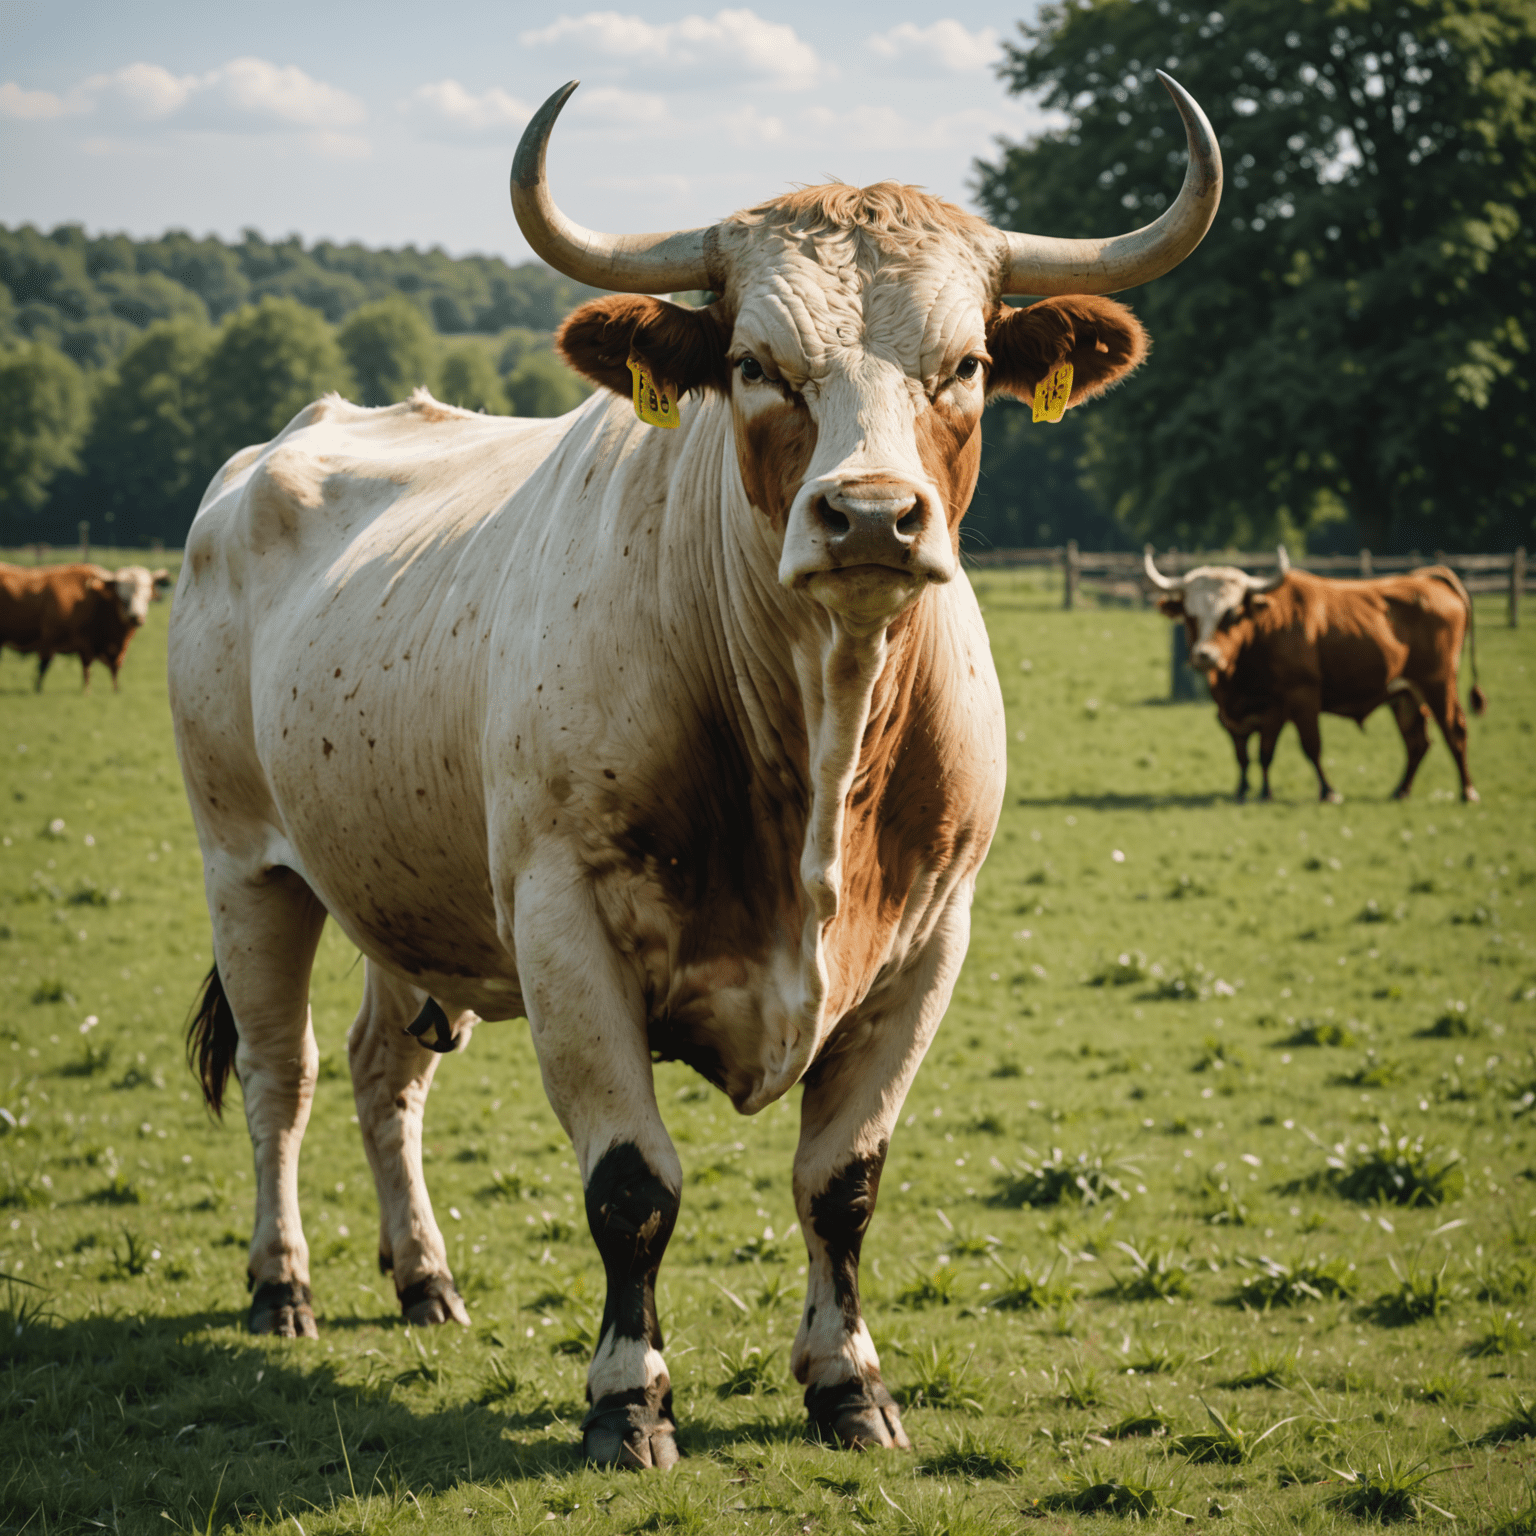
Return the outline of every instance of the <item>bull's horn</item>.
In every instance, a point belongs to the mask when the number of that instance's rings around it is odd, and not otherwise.
[[[1182,584],[1164,577],[1155,567],[1153,556],[1153,545],[1149,543],[1144,546],[1144,569],[1147,579],[1158,589],[1167,592],[1182,591]]]
[[[1248,590],[1254,593],[1267,593],[1276,590],[1284,583],[1291,569],[1287,551],[1284,545],[1280,543],[1277,547],[1278,568],[1274,576],[1266,579],[1247,576]]]
[[[1007,232],[1009,261],[1002,292],[1017,295],[1108,294],[1146,283],[1171,270],[1197,247],[1215,217],[1222,190],[1222,165],[1219,147],[1207,118],[1193,98],[1164,71],[1155,73],[1172,97],[1186,128],[1189,158],[1183,184],[1174,204],[1152,223],[1130,233],[1100,240],[1077,240]]]
[[[589,285],[616,291],[656,294],[712,287],[709,256],[715,240],[713,227],[658,233],[618,235],[589,231],[568,219],[556,206],[548,190],[545,166],[547,145],[555,120],[579,82],[573,80],[554,93],[534,114],[520,140],[511,171],[511,201],[521,231],[537,255],[562,274]]]

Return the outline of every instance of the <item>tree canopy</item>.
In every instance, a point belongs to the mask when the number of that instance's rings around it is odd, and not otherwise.
[[[250,231],[234,246],[175,233],[147,242],[119,235],[88,238],[74,225],[50,231],[0,230],[0,543],[72,540],[77,521],[89,521],[98,540],[181,542],[209,477],[232,451],[270,438],[306,403],[332,388],[370,406],[390,404],[424,384],[448,402],[493,413],[556,414],[572,408],[591,390],[552,353],[552,329],[590,291],[534,263],[516,269],[487,258],[268,241]]]
[[[1172,273],[1126,296],[1154,335],[1152,361],[1120,391],[1057,428],[1006,422],[988,461],[993,516],[1030,524],[1028,486],[997,487],[1000,470],[1058,485],[1037,435],[1057,431],[1077,470],[1075,488],[1130,534],[1205,546],[1327,534],[1331,522],[1374,549],[1529,543],[1536,511],[1536,414],[1529,347],[1536,334],[1536,7],[1524,0],[1235,0],[1215,11],[1164,0],[1086,0],[1046,8],[1005,51],[1004,78],[1064,116],[1063,126],[978,167],[978,194],[990,218],[1004,226],[1067,235],[1106,235],[1154,219],[1176,191],[1186,153],[1177,118],[1153,71],[1167,69],[1203,104],[1219,137],[1227,172],[1223,205],[1202,247]]]

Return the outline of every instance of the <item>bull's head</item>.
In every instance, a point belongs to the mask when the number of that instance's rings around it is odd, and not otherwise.
[[[146,621],[149,605],[155,594],[155,578],[147,568],[136,564],[117,569],[112,580],[112,587],[122,620],[128,628],[137,628]]]
[[[885,625],[931,583],[949,581],[958,569],[958,528],[979,474],[981,409],[989,391],[1026,397],[1063,361],[1073,364],[1072,406],[1101,392],[1143,360],[1148,339],[1132,312],[1101,296],[1151,280],[1190,254],[1213,220],[1222,187],[1220,154],[1201,108],[1175,83],[1162,75],[1185,124],[1191,158],[1178,199],[1155,223],[1120,237],[1082,242],[1006,232],[914,188],[888,182],[861,189],[836,183],[785,195],[703,229],[628,236],[598,234],[576,226],[557,209],[546,186],[545,157],[549,133],[575,82],[554,94],[528,124],[512,169],[512,201],[523,233],[538,254],[567,276],[621,293],[583,306],[564,324],[558,342],[569,363],[599,383],[628,396],[632,360],[673,391],[714,390],[730,399],[741,483],[777,538],[779,581],[809,595],[854,629]],[[642,296],[702,288],[719,297],[698,310]],[[1029,308],[1009,307],[1005,295],[1052,295]]]
[[[1274,576],[1262,580],[1231,566],[1204,566],[1193,569],[1177,581],[1164,577],[1156,568],[1150,543],[1144,550],[1144,567],[1149,582],[1164,594],[1158,608],[1170,618],[1182,619],[1187,629],[1190,664],[1203,672],[1220,676],[1230,671],[1246,638],[1245,620],[1251,620],[1254,614],[1285,581],[1291,568],[1284,544],[1277,547],[1278,567]]]

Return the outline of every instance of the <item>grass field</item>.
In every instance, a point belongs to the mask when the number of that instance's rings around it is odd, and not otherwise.
[[[155,607],[115,694],[61,659],[38,698],[27,661],[0,660],[0,1271],[0,1531],[455,1531],[951,1533],[1098,1528],[1134,1518],[1239,1530],[1357,1530],[1362,1520],[1418,1515],[1427,1526],[1531,1531],[1536,1394],[1528,1341],[1536,1268],[1536,710],[1536,632],[1506,630],[1496,601],[1480,606],[1482,676],[1491,711],[1471,729],[1480,807],[1459,805],[1450,758],[1438,740],[1408,805],[1389,802],[1402,751],[1390,718],[1324,724],[1330,770],[1347,803],[1320,807],[1293,733],[1276,759],[1276,804],[1234,806],[1231,751],[1209,705],[1168,706],[1166,620],[1121,608],[1060,613],[1053,588],[995,572],[979,580],[1008,706],[1012,761],[1005,820],[980,883],[970,961],[892,1147],[864,1265],[866,1313],[917,1453],[858,1457],[810,1446],[786,1355],[799,1318],[803,1250],[790,1224],[794,1096],[748,1123],[683,1067],[658,1068],[660,1094],[686,1169],[683,1213],[659,1285],[686,1460],[667,1479],[595,1474],[579,1464],[575,1428],[602,1282],[568,1148],[542,1096],[525,1028],[489,1025],[441,1071],[427,1117],[428,1174],[474,1328],[411,1331],[374,1267],[375,1209],[346,1079],[344,1037],[361,988],[355,952],[328,931],[313,992],[323,1071],[302,1174],[321,1342],[255,1340],[242,1332],[251,1175],[242,1114],[210,1124],[182,1061],[181,1023],[210,956],[198,857],[174,759],[163,677],[166,607]]]

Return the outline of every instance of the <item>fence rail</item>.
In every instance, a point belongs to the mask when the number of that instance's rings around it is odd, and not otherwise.
[[[1522,597],[1535,581],[1523,547],[1506,554],[1411,553],[1406,555],[1375,555],[1365,548],[1353,555],[1316,556],[1295,562],[1296,569],[1347,579],[1365,579],[1408,571],[1434,563],[1455,569],[1471,594],[1506,592],[1509,627],[1518,627]],[[1064,608],[1074,609],[1087,586],[1097,597],[1149,605],[1157,591],[1145,577],[1142,554],[1129,552],[1081,552],[1071,540],[1064,547],[1001,549],[966,554],[966,564],[976,569],[1021,568],[1054,569],[1061,575]],[[1202,564],[1220,563],[1264,573],[1275,568],[1274,551],[1205,553],[1169,550],[1156,554],[1158,569],[1174,577]]]

